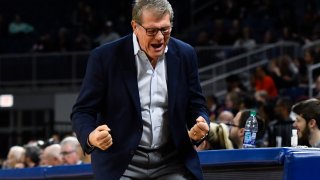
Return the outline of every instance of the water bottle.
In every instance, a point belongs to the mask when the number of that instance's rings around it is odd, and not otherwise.
[[[298,140],[297,129],[292,129],[291,145],[291,147],[297,147],[298,143]]]
[[[256,118],[256,111],[252,110],[251,109],[249,118],[246,120],[244,134],[243,148],[252,148],[256,147],[255,145],[256,135],[258,131],[258,122]]]

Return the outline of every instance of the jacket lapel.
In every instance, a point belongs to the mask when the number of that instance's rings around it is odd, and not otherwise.
[[[138,86],[137,81],[137,72],[134,55],[133,49],[132,36],[129,36],[129,37],[125,45],[126,52],[124,52],[123,60],[123,73],[124,81],[128,89],[128,92],[130,95],[138,115],[138,117],[142,118],[141,117],[141,113],[140,102]]]
[[[169,114],[173,114],[169,112],[173,112],[174,109],[173,109],[175,102],[175,96],[177,88],[179,71],[179,65],[180,61],[178,57],[175,55],[173,47],[171,45],[171,48],[170,46],[166,55],[167,71],[167,80],[168,98],[168,104]]]

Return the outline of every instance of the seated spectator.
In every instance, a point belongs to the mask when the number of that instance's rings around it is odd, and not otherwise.
[[[290,114],[292,105],[292,100],[288,97],[280,97],[276,102],[274,110],[274,112],[276,119],[275,119],[270,122],[268,127],[264,136],[264,142],[267,142],[268,146],[271,147],[286,147],[291,146],[291,138],[293,119],[290,118]]]
[[[298,85],[298,69],[294,64],[292,59],[287,55],[284,55],[279,58],[271,60],[270,62],[270,66],[269,70],[277,88],[278,88],[280,94],[287,94],[287,90],[290,88],[295,87]]]
[[[9,33],[12,34],[17,34],[21,33],[26,34],[34,32],[34,27],[31,25],[27,23],[22,21],[21,18],[22,17],[18,14],[16,14],[14,18],[14,22],[13,20],[9,25]]]
[[[222,123],[227,124],[231,122],[234,117],[233,113],[229,111],[225,110],[226,111],[223,111],[219,114],[216,122],[218,123]]]
[[[62,165],[63,163],[62,157],[61,154],[61,148],[60,144],[54,144],[47,146],[44,150],[41,156],[40,166],[53,166]]]
[[[229,138],[229,130],[227,126],[223,123],[218,124],[218,123],[211,122],[210,125],[209,133],[207,139],[205,140],[197,147],[196,148],[197,151],[207,150],[218,149],[233,149],[233,147],[232,143]]]
[[[249,93],[243,93],[241,97],[241,101],[240,105],[239,110],[249,109],[253,109],[257,107],[257,102],[254,96],[255,95],[253,95]]]
[[[65,164],[71,165],[82,164],[83,153],[79,142],[76,137],[70,136],[63,139],[60,144],[61,146],[61,153],[64,165]]]
[[[270,98],[274,98],[278,96],[278,90],[276,86],[274,81],[271,76],[268,75],[264,67],[257,67],[256,70],[254,84],[255,84],[255,88],[256,92],[262,91],[266,91],[268,95]]]
[[[41,149],[36,145],[30,144],[25,146],[25,166],[31,168],[31,167],[35,167],[39,166],[40,161],[40,157]]]
[[[25,167],[24,163],[25,157],[25,149],[23,147],[19,146],[15,146],[11,147],[7,156],[7,158],[5,162],[4,162],[2,167],[3,169],[7,169],[24,168]]]
[[[320,75],[316,78],[315,83],[315,87],[314,87],[312,96],[316,98],[319,98],[320,96]]]
[[[213,95],[212,96],[208,96],[206,97],[207,107],[209,111],[209,117],[211,122],[214,122],[216,119],[218,115],[218,111],[220,107],[220,105],[217,97]]]
[[[241,78],[236,74],[231,74],[233,75],[229,75],[226,79],[227,89],[228,92],[246,92],[247,90],[247,89],[244,85]]]
[[[227,110],[233,113],[234,114],[235,114],[239,111],[241,103],[241,93],[237,92],[228,92],[226,95],[224,103],[224,107],[222,107],[222,109]]]
[[[105,26],[102,31],[102,33],[95,39],[95,43],[96,41],[97,45],[101,45],[118,39],[120,38],[120,35],[116,32],[113,30],[113,22],[111,21],[106,21]]]
[[[308,85],[309,81],[309,77],[308,70],[309,67],[320,62],[319,59],[319,54],[313,49],[306,49],[303,54],[303,58],[301,59],[296,60],[297,65],[298,63],[299,75],[299,81],[300,85]],[[312,77],[314,79],[316,79],[316,76],[320,74],[320,69],[318,68],[317,68],[313,70]]]
[[[250,50],[256,47],[256,41],[252,38],[251,37],[251,31],[250,27],[243,27],[242,32],[242,36],[240,38],[235,41],[234,46],[235,47],[240,47],[245,49],[246,50]]]
[[[8,45],[8,51],[14,53],[24,53],[30,51],[34,42],[34,27],[31,25],[25,22],[23,22],[19,14],[15,15],[14,19],[9,25],[8,31],[9,33]]]
[[[245,124],[250,115],[250,110],[246,109],[238,112],[235,117],[231,122],[230,124],[226,124],[229,126],[230,130],[229,138],[232,142],[235,149],[239,149],[243,148],[244,130]],[[260,141],[264,132],[264,120],[261,118],[259,114],[257,114],[256,119],[257,117],[258,125],[258,130],[256,142],[257,147],[261,146],[261,142]]]
[[[305,146],[320,148],[320,101],[317,99],[313,98],[311,99],[305,100],[297,103],[293,106],[292,110],[295,114],[296,115],[296,119],[294,123],[293,122],[293,127],[297,129],[297,130],[299,141],[298,140],[299,145],[307,145]]]

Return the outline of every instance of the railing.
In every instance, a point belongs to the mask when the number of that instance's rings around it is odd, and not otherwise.
[[[47,87],[61,87],[65,86],[70,87],[78,87],[82,79],[84,74],[89,52],[70,52],[66,53],[56,53],[34,54],[8,55],[4,55],[0,56],[0,88],[4,90],[4,89],[17,88],[22,88],[37,89]]]
[[[315,79],[315,73],[314,75],[315,70],[319,69],[320,67],[320,63],[316,63],[318,64],[314,64],[308,67],[308,95],[309,97],[313,97],[314,96],[313,91],[314,87],[315,87],[314,83]],[[320,49],[320,40],[316,40],[303,46],[302,49],[302,53],[303,53],[307,50],[312,50],[317,48]]]
[[[279,42],[274,44],[263,46],[253,50],[248,51],[236,56],[229,58],[208,66],[199,69],[199,75],[201,79],[201,85],[203,89],[204,95],[213,95],[220,97],[226,94],[226,85],[225,78],[233,74],[237,74],[241,76],[245,84],[249,84],[249,78],[250,74],[256,67],[261,66],[267,64],[269,60],[278,57],[282,55],[288,54],[294,58],[298,57],[300,53],[300,48],[299,44],[291,42]]]
[[[27,89],[32,90],[37,90],[45,88],[52,90],[56,88],[69,88],[78,89],[84,74],[89,52],[70,52],[68,53],[25,54],[21,55],[4,55],[0,56],[0,87],[2,91],[8,90],[23,91]],[[271,59],[286,54],[296,58],[300,53],[300,47],[297,43],[279,42],[279,43],[258,47],[254,50],[246,51],[242,49],[228,46],[217,47],[213,46],[209,47],[195,47],[199,58],[199,67],[204,67],[199,69],[199,73],[202,87],[205,95],[210,95],[214,94],[218,96],[224,95],[226,91],[226,85],[224,79],[231,74],[239,74],[247,83],[251,71],[258,66],[264,65]]]

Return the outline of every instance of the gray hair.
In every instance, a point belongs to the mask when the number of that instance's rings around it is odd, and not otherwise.
[[[152,10],[153,13],[158,17],[162,17],[167,14],[171,15],[170,16],[170,21],[172,25],[173,21],[174,13],[170,3],[166,0],[136,0],[135,4],[133,5],[132,16],[132,20],[142,25],[141,18],[143,10]]]
[[[56,158],[61,159],[61,154],[60,156],[61,148],[60,144],[53,144],[48,146],[47,146],[44,151],[45,154],[46,152],[46,155],[52,158]]]
[[[74,149],[75,150],[80,147],[80,144],[76,137],[72,136],[69,136],[65,138],[60,142],[61,147],[62,146],[63,146],[67,144],[71,145]]]

